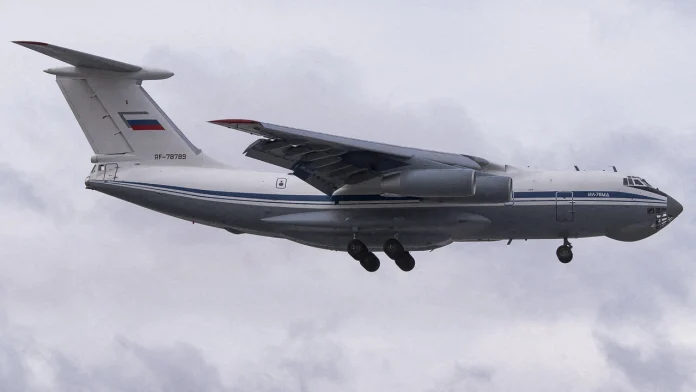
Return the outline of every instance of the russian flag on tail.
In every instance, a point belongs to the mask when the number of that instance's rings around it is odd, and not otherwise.
[[[144,111],[142,112],[120,112],[118,113],[121,117],[127,126],[134,131],[147,131],[166,130],[157,119],[147,118],[149,113]],[[140,117],[142,118],[128,118],[134,116]]]
[[[158,120],[150,119],[146,119],[144,120],[129,120],[127,121],[130,128],[134,131],[157,130],[164,130],[164,127],[160,124]]]

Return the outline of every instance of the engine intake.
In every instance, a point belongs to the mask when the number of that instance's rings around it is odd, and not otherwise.
[[[476,179],[476,191],[474,195],[466,200],[467,202],[490,203],[507,203],[513,201],[513,188],[511,177],[492,175],[478,175]]]

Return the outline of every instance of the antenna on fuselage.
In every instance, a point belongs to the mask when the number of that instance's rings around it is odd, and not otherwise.
[[[576,165],[574,165],[574,168],[577,170],[575,171],[580,171],[579,167]]]
[[[614,172],[618,172],[618,171],[616,167],[617,166],[612,166]]]

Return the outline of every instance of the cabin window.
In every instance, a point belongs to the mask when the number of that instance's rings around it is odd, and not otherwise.
[[[635,181],[634,179],[635,185],[645,186],[644,185],[640,180],[636,179]]]
[[[630,179],[628,179],[629,185],[634,185],[634,183],[633,179],[628,178]]]

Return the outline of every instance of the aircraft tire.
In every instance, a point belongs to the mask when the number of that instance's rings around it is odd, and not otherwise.
[[[357,239],[353,239],[348,243],[347,247],[347,251],[351,257],[358,261],[364,260],[368,255],[370,253],[366,245],[361,241]]]
[[[406,252],[402,244],[397,240],[393,238],[389,238],[383,245],[383,249],[386,255],[391,259],[396,260]]]
[[[566,264],[570,262],[573,258],[573,254],[571,249],[570,246],[566,245],[563,245],[559,246],[556,252],[558,258],[560,262]]]
[[[411,254],[407,252],[405,252],[397,258],[396,259],[395,261],[398,267],[403,271],[407,272],[412,270],[415,266],[415,260]]]
[[[360,263],[366,271],[370,272],[374,272],[378,270],[380,266],[380,260],[374,253],[370,252],[360,261]]]

